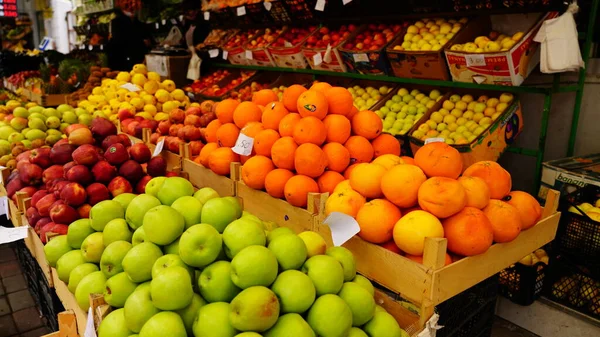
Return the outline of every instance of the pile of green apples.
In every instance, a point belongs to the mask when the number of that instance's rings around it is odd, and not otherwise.
[[[405,135],[413,126],[428,110],[434,106],[437,101],[444,96],[437,90],[433,90],[428,94],[422,92],[416,89],[410,91],[405,88],[400,88],[397,93],[382,106],[379,110],[375,111],[383,121],[383,132],[393,135]]]
[[[370,87],[363,88],[358,85],[354,85],[356,86],[346,88],[352,94],[354,105],[359,111],[369,110],[371,108],[386,95],[393,90],[386,86],[382,86],[378,89],[368,86]]]
[[[90,294],[101,293],[113,311],[107,315],[98,327],[98,337],[126,337],[137,334],[141,337],[221,336],[225,337],[332,336],[407,336],[392,316],[374,302],[374,289],[369,280],[356,274],[355,260],[351,252],[342,247],[327,248],[324,239],[315,232],[304,232],[297,235],[289,229],[262,221],[255,216],[243,211],[237,197],[221,197],[211,188],[194,189],[190,182],[180,177],[156,177],[148,182],[144,194],[136,195],[124,193],[92,206],[89,219],[80,219],[70,224],[67,234],[52,238],[44,248],[49,265],[56,267],[59,278],[67,284],[82,309],[88,311]]]

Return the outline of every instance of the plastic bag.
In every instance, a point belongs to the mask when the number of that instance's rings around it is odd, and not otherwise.
[[[192,55],[188,66],[187,79],[196,80],[200,78],[200,68],[202,60],[197,54],[193,44],[193,35],[196,28],[193,24],[186,33],[186,43]]]
[[[167,37],[166,37],[162,43],[164,45],[172,46],[176,46],[180,44],[180,42],[183,37],[182,33],[181,32],[177,26],[173,26],[170,31]]]
[[[578,38],[578,34],[573,14],[578,11],[577,1],[574,1],[563,15],[557,18],[544,21],[538,32],[534,38],[535,41],[541,43],[540,67],[541,72],[546,73],[554,73],[572,71],[576,71],[585,66],[581,55]]]

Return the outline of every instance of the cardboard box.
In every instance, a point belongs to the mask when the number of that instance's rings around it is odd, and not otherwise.
[[[480,17],[471,22],[454,37],[453,44],[462,44],[474,41],[477,36],[486,36],[493,30],[511,36],[520,31],[526,33],[509,51],[504,51],[484,53],[472,53],[450,50],[452,44],[447,44],[445,51],[446,58],[453,81],[483,84],[508,85],[519,86],[540,61],[539,50],[539,43],[532,41],[543,21],[557,16],[556,11],[545,14],[534,13],[526,14],[496,15]]]
[[[344,64],[343,59],[339,50],[341,46],[345,43],[350,36],[341,40],[336,46],[331,48],[330,53],[330,57],[332,59],[328,62],[324,59],[328,48],[311,48],[303,47],[303,55],[307,60],[311,68],[315,70],[319,70],[337,72],[346,72],[346,68]],[[319,65],[315,65],[315,55],[320,53],[320,58],[322,61]],[[338,26],[334,28],[340,28]]]
[[[339,49],[347,72],[364,74],[367,75],[386,75],[391,72],[388,60],[385,54],[385,48],[390,44],[388,43],[378,50],[358,51],[344,49],[343,47]],[[362,24],[347,40],[347,42],[352,42],[356,36],[366,30],[367,26]]]
[[[231,64],[240,65],[249,65],[248,61],[246,58],[244,44],[237,46],[228,48],[224,46],[228,41],[235,38],[241,34],[248,34],[249,37],[248,40],[251,40],[254,36],[251,31],[239,31],[236,33],[231,35],[222,45],[222,50],[227,53],[227,59]]]
[[[513,143],[522,130],[523,126],[523,117],[520,103],[516,97],[509,107],[485,130],[474,140],[470,144],[458,145],[451,145],[460,152],[463,160],[463,170],[478,161],[497,161],[500,156],[509,145]],[[422,140],[412,137],[412,132],[409,137],[412,152],[414,153],[426,143]],[[435,110],[430,109],[423,117],[420,121],[413,126],[413,130],[428,120],[430,116]],[[493,97],[492,93],[489,97]]]
[[[550,161],[543,163],[541,181],[541,186],[538,195],[540,199],[545,200],[547,194],[549,189],[553,189],[558,191],[563,195],[573,192],[577,189],[585,186],[589,184],[597,186],[600,186],[600,154],[589,154],[589,155],[564,158]]]
[[[268,49],[271,55],[276,66],[280,67],[289,68],[303,69],[307,68],[308,64],[302,52],[302,47],[309,36],[310,36],[316,31],[311,31],[302,41],[293,46],[283,47],[274,47],[271,45],[269,45]]]
[[[245,52],[245,56],[249,65],[269,67],[274,67],[275,63],[271,54],[269,50],[271,43],[261,48],[252,48],[249,41],[244,46]],[[250,39],[251,41],[255,38],[264,34],[264,29],[258,34],[257,34]],[[276,40],[282,33],[276,35],[274,40]],[[280,31],[282,32],[286,29],[285,27]]]

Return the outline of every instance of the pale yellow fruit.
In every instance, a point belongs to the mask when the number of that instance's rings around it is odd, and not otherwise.
[[[488,52],[495,52],[500,51],[501,47],[499,43],[494,41],[492,41],[488,43],[484,49]]]
[[[171,95],[173,98],[174,99],[180,102],[181,102],[185,101],[187,97],[184,91],[180,89],[175,89],[171,94]]]
[[[153,80],[148,80],[144,85],[144,91],[151,95],[155,94],[159,89],[159,84],[157,81]]]
[[[131,99],[130,104],[134,107],[135,107],[137,111],[139,111],[143,109],[145,105],[144,100],[138,97],[136,97]]]
[[[152,120],[153,118],[153,116],[146,112],[140,112],[135,115],[136,116],[143,117],[145,119]]]
[[[512,36],[512,40],[516,42],[517,41],[521,40],[524,35],[524,33],[522,32],[518,32],[516,33]]]
[[[134,74],[131,80],[132,83],[142,88],[144,87],[144,85],[147,81],[146,77],[143,74],[137,73],[135,74]]]
[[[419,28],[417,26],[413,25],[412,25],[407,28],[407,33],[414,34],[418,33]]]
[[[514,96],[510,93],[504,93],[500,95],[499,101],[502,103],[507,103],[511,102],[514,98]]]
[[[163,89],[159,89],[155,94],[155,96],[158,102],[163,103],[164,103],[170,100],[171,98],[171,96],[167,90]]]
[[[143,111],[148,113],[154,116],[157,113],[157,109],[155,105],[147,104],[143,106]]]
[[[168,113],[175,109],[179,107],[179,102],[177,101],[168,101],[163,104],[162,109],[163,112]]]
[[[156,121],[160,121],[169,120],[169,115],[167,113],[161,112],[159,112],[154,115],[154,120]]]
[[[137,64],[133,67],[132,71],[139,74],[143,74],[143,75],[147,74],[147,69],[146,65],[142,64]]]
[[[157,101],[156,102],[156,98],[153,95],[147,94],[140,97],[144,100],[145,104],[148,104],[155,105]]]
[[[121,72],[117,75],[116,79],[121,82],[125,82],[125,83],[130,81],[131,77],[131,75],[129,73],[125,72]]]
[[[97,95],[102,95],[103,93],[103,91],[101,87],[96,87],[92,89],[92,94]]]
[[[171,80],[164,80],[162,83],[162,85],[165,87],[163,88],[169,92],[175,91],[176,87],[175,83]]]
[[[157,82],[161,82],[161,78],[159,74],[155,72],[148,72],[147,75],[148,80],[154,81]]]

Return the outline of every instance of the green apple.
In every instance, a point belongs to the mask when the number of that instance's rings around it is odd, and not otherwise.
[[[365,278],[364,276],[360,275],[357,274],[353,280],[350,282],[356,283],[360,285],[366,289],[372,295],[370,296],[374,296],[375,293],[374,288],[372,284],[369,279]]]
[[[265,230],[263,222],[256,216],[246,211],[243,211],[240,218],[243,219],[253,222],[260,228],[263,230]],[[233,202],[235,202],[239,204],[239,201],[235,197],[234,200],[230,199],[227,199]],[[232,197],[226,197],[225,199],[230,198],[234,198]]]
[[[95,232],[86,237],[83,242],[81,246],[81,250],[86,262],[99,263],[103,252],[105,247],[103,241],[103,232]]]
[[[175,337],[187,337],[186,329],[183,321],[179,315],[173,312],[166,311],[160,312],[150,318],[144,325],[139,333],[139,337],[160,337],[164,336]]]
[[[203,298],[210,302],[229,302],[242,290],[236,286],[231,279],[231,263],[227,261],[217,261],[206,267],[202,272],[198,280],[199,291]]]
[[[158,258],[159,258],[163,255],[160,248],[152,243],[148,242],[143,242],[131,248],[122,260],[122,265],[124,270],[132,281],[138,283],[150,280],[152,277],[152,267]]]
[[[290,234],[286,235],[281,235],[277,237],[269,243],[268,248],[270,250],[275,254],[281,270],[288,270],[301,268],[307,257],[307,249],[303,240],[294,234]]]
[[[279,316],[280,308],[279,302],[275,293],[266,287],[260,286],[254,286],[246,289],[239,293],[231,302],[231,311],[229,316],[231,324],[235,329],[242,331],[246,331],[263,332],[269,329],[276,323]]]
[[[132,245],[135,246],[141,243],[146,242],[146,235],[143,227],[140,227],[134,231],[132,238]]]
[[[272,291],[279,297],[282,313],[297,313],[302,314],[310,308],[314,302],[316,297],[316,289],[311,279],[305,274],[296,270],[290,270],[281,272],[271,287]]]
[[[339,296],[331,294],[327,294],[318,298],[310,309],[307,316],[307,321],[318,336],[347,336],[349,331],[352,326],[352,312],[348,305]],[[370,335],[373,336],[380,336],[378,335]]]
[[[298,235],[304,242],[306,246],[308,254],[308,259],[314,256],[319,255],[325,254],[327,246],[325,241],[320,235],[315,232],[310,231],[306,231],[299,234]]]
[[[146,240],[159,245],[166,245],[171,243],[181,236],[185,228],[185,221],[183,216],[177,211],[169,206],[161,205],[148,210],[144,216],[143,221],[143,226],[145,230]]]
[[[118,202],[119,202],[125,211],[125,213],[128,207],[128,206],[132,200],[136,197],[136,195],[132,193],[122,193],[111,199]]]
[[[179,246],[180,238],[179,238],[170,244],[163,247],[163,250],[165,254],[172,254],[179,255]]]
[[[347,282],[351,281],[355,278],[356,274],[356,265],[354,257],[351,251],[346,248],[342,247],[331,247],[326,250],[326,255],[330,256],[338,260],[342,266],[344,273],[344,281]]]
[[[170,206],[174,209],[180,213],[184,217],[185,223],[185,230],[194,225],[201,223],[201,213],[203,205],[199,200],[191,196],[184,196],[178,199]]]
[[[241,218],[230,223],[225,229],[223,233],[223,240],[225,252],[228,257],[231,258],[235,257],[241,250],[249,246],[256,245],[265,246],[266,242],[266,236],[263,230],[257,226],[254,222]]]
[[[160,188],[164,182],[167,178],[167,177],[162,176],[160,177],[155,177],[153,178],[149,181],[148,182],[145,187],[145,194],[156,197]]]
[[[98,327],[98,337],[127,337],[133,333],[127,328],[126,321],[123,309],[118,309],[109,313],[102,321]]]
[[[353,326],[358,327],[363,325],[371,319],[375,313],[375,306],[376,306],[374,298],[366,289],[356,283],[346,282],[338,294],[338,296],[346,302],[352,311],[353,321]]]
[[[370,336],[397,337],[407,337],[409,336],[404,330],[400,328],[399,324],[393,316],[386,312],[378,312],[374,314],[372,319],[365,324],[362,328],[365,333]]]
[[[56,268],[58,275],[59,279],[68,284],[69,282],[69,277],[72,270],[79,265],[86,263],[86,262],[80,250],[74,250],[66,253],[59,258],[56,264]]]
[[[376,305],[375,308],[375,313],[380,312],[387,312],[384,308],[379,305]]]
[[[222,248],[222,240],[221,236],[217,230],[211,226],[206,224],[199,224],[191,227],[182,234],[179,243],[179,255],[186,264],[193,267],[202,268],[214,262],[219,255]]]
[[[161,311],[153,305],[150,292],[150,282],[139,284],[134,292],[126,299],[124,307],[126,320],[128,329],[134,332],[139,332],[144,324],[153,316]]]
[[[179,310],[188,306],[191,302],[193,293],[192,282],[190,275],[187,269],[177,266],[173,266],[162,270],[151,282],[151,295],[154,306],[162,310]]]
[[[193,325],[198,315],[198,312],[202,306],[206,305],[207,303],[201,296],[197,294],[193,294],[192,300],[190,304],[186,307],[175,312],[181,317],[181,318],[184,323],[188,336],[193,336]]]
[[[130,227],[135,230],[142,226],[143,222],[143,218],[147,211],[157,206],[161,205],[160,201],[155,197],[151,195],[145,194],[141,194],[132,199],[130,202],[125,213],[125,218]]]
[[[65,113],[64,111],[62,118],[65,123],[74,124],[78,123],[77,122],[77,115],[72,111],[66,111]]]
[[[116,241],[124,241],[131,242],[132,236],[133,235],[127,223],[124,219],[113,219],[107,223],[104,229],[103,234],[103,243],[107,246]]]
[[[90,263],[85,263],[75,267],[71,272],[69,278],[68,288],[70,292],[74,294],[79,283],[85,276],[91,273],[99,270],[98,266],[94,264]]]
[[[193,194],[193,197],[197,199],[204,204],[209,200],[211,199],[218,198],[220,197],[218,193],[213,189],[209,187],[205,187],[200,189]]]
[[[95,231],[90,225],[91,223],[89,219],[85,218],[83,219],[79,219],[71,223],[68,227],[67,237],[69,245],[74,249],[80,249],[82,243],[86,237],[95,232]]]
[[[293,332],[294,337],[316,337],[315,333],[310,326],[299,314],[293,313],[281,315],[274,326],[266,332],[264,333],[264,337],[280,337],[289,336],[290,332],[294,331]]]
[[[238,218],[242,216],[243,212],[242,206],[239,198],[231,196],[226,196],[228,197],[223,197],[223,199],[230,201],[233,206],[236,210],[236,218]]]
[[[233,259],[231,263],[231,276],[233,283],[241,289],[245,289],[254,286],[263,286],[268,287],[274,282],[277,277],[278,269],[277,259],[271,251],[265,247],[261,246],[249,246],[240,251]]]
[[[104,298],[107,304],[113,307],[121,308],[124,306],[127,299],[135,290],[137,288],[137,284],[131,281],[128,277],[126,273],[122,272],[111,277],[106,281],[104,293]]]
[[[75,297],[80,308],[85,312],[87,312],[89,307],[89,298],[90,294],[102,294],[104,291],[106,281],[106,277],[104,275],[101,271],[96,271],[84,276],[78,284],[75,291]]]
[[[352,327],[349,332],[348,337],[369,337],[364,331],[359,328],[355,327]]]
[[[325,294],[337,294],[341,289],[344,282],[344,278],[342,266],[335,258],[325,255],[319,255],[309,258],[302,267],[302,272],[306,273],[315,285],[317,296],[321,296]]]
[[[234,337],[238,331],[231,325],[229,317],[231,309],[229,303],[221,302],[216,302],[202,306],[198,312],[198,315],[193,327],[193,335],[196,337]]]
[[[44,251],[48,264],[52,267],[56,267],[56,264],[59,258],[68,252],[72,250],[72,248],[68,242],[67,235],[61,235],[53,238],[44,246]]]
[[[231,202],[223,198],[215,198],[207,201],[202,208],[202,212],[201,216],[203,223],[209,224],[219,231],[219,233],[223,233],[225,229],[232,221],[236,220],[238,214],[236,209]]]
[[[164,205],[170,206],[174,201],[183,196],[192,196],[194,193],[194,189],[192,184],[188,180],[181,177],[168,177],[163,183],[160,187],[158,191],[157,196],[160,201]]]
[[[107,223],[111,220],[119,218],[124,218],[125,214],[124,209],[119,202],[112,200],[104,200],[94,205],[90,210],[89,217],[91,221],[91,226],[94,230],[99,231],[103,231]]]
[[[262,335],[255,332],[245,332],[235,335],[235,337],[263,337]]]
[[[152,268],[152,278],[155,278],[162,272],[166,269],[174,266],[178,266],[183,268],[187,270],[192,280],[194,279],[194,270],[190,267],[185,264],[179,255],[173,254],[166,254],[157,259]]]
[[[294,231],[286,227],[278,227],[269,232],[267,236],[267,244],[268,244],[276,238],[283,235],[289,234],[293,234],[295,235]]]
[[[126,255],[133,246],[129,242],[123,241],[116,241],[107,246],[102,254],[100,261],[100,266],[101,270],[107,278],[114,276],[123,271],[122,261]]]

